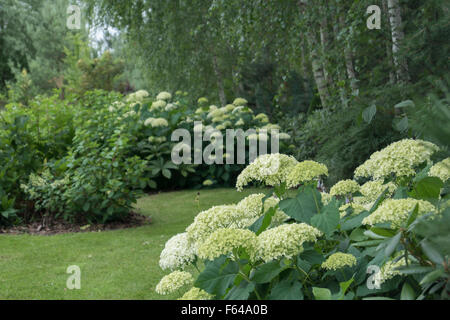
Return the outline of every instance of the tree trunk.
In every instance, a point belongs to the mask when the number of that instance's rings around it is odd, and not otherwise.
[[[400,9],[399,0],[388,0],[388,5],[389,19],[391,28],[392,42],[392,47],[393,59],[396,70],[397,80],[400,82],[409,82],[409,77],[408,68],[406,58],[400,55],[400,50],[401,44],[404,38],[404,34],[402,26],[401,10]]]
[[[301,45],[301,68],[302,72],[303,88],[305,93],[309,92],[308,74],[308,70],[306,58],[305,54],[306,48],[304,41],[304,38],[302,38]]]
[[[306,32],[305,32],[308,43],[310,50],[310,57],[313,74],[314,79],[317,87],[321,102],[322,106],[325,108],[329,106],[330,95],[329,93],[328,86],[324,71],[322,62],[319,55],[319,51],[320,45],[318,42],[311,26],[308,26]],[[310,8],[310,1],[306,0],[299,0],[298,3],[301,15],[305,15],[306,10]]]
[[[342,59],[334,62],[336,65],[336,71],[339,83],[345,83],[345,71],[343,71]],[[339,85],[339,92],[340,98],[342,105],[346,108],[348,107],[347,96],[346,87],[342,85]],[[340,24],[336,23],[333,26],[333,30],[335,39],[337,39],[337,37],[339,33],[339,25]],[[336,41],[336,46],[339,47],[339,45]]]
[[[323,71],[327,82],[329,87],[333,85],[333,80],[331,75],[328,71],[327,64],[328,61],[327,56],[330,51],[331,45],[330,37],[328,31],[328,24],[326,8],[324,13],[323,11],[323,17],[320,22],[320,35],[322,51],[322,61]]]
[[[386,54],[388,62],[389,72],[389,83],[394,85],[396,81],[394,67],[392,58],[391,43],[387,39],[386,44]],[[383,12],[388,12],[387,0],[382,0],[382,8]],[[386,25],[389,30],[388,32],[390,32],[389,21],[388,15],[384,15],[384,19],[383,23]]]
[[[225,106],[227,103],[226,98],[223,81],[223,76],[221,71],[218,65],[217,58],[217,57],[214,53],[213,58],[213,66],[215,74],[217,79],[217,83],[220,102],[222,106]]]
[[[350,81],[350,86],[352,90],[353,91],[357,91],[359,87],[357,82],[358,82],[353,62],[353,55],[351,47],[348,41],[345,41],[344,46],[344,56],[347,74],[348,78]],[[344,16],[340,14],[339,19],[339,24],[341,28],[345,25]]]
[[[325,109],[329,104],[330,93],[329,95],[328,84],[325,75],[322,63],[317,49],[318,45],[315,35],[311,31],[307,31],[308,42],[310,49],[310,56],[313,74],[319,94],[321,101],[322,105]]]

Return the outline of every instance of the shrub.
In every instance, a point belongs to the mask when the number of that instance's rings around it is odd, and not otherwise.
[[[260,168],[258,179],[273,188],[266,195],[259,198],[252,195],[245,199],[245,211],[234,205],[214,207],[199,214],[186,230],[188,236],[183,236],[183,251],[190,253],[189,259],[180,258],[180,251],[171,241],[164,251],[164,261],[177,261],[171,269],[182,269],[191,264],[201,267],[189,292],[198,292],[203,294],[186,296],[202,299],[301,299],[316,300],[388,299],[449,299],[450,288],[448,282],[449,272],[448,231],[450,212],[448,193],[449,182],[429,174],[432,154],[438,149],[434,144],[404,139],[393,146],[404,146],[394,149],[390,146],[376,153],[364,165],[369,177],[373,177],[379,168],[370,166],[374,158],[379,159],[388,154],[404,167],[411,156],[406,147],[428,149],[407,170],[397,171],[397,164],[384,160],[384,180],[370,180],[360,187],[356,180],[338,182],[333,196],[319,191],[316,187],[325,171],[321,166],[311,161],[298,165],[286,161],[282,163],[276,155],[265,161],[255,161],[238,177],[238,181],[247,181],[248,173]],[[282,225],[271,225],[272,220],[279,210],[286,216]],[[281,164],[278,175],[266,170],[267,161]],[[299,181],[289,184],[301,186],[296,190],[288,190],[286,177],[297,177]],[[447,177],[450,168],[442,166],[442,161],[439,165],[440,176]],[[297,172],[300,167],[307,171],[306,179]],[[278,199],[267,208],[266,203],[272,197]],[[373,274],[367,280],[367,271]],[[296,172],[286,175],[284,171]],[[238,184],[239,189],[246,184]]]

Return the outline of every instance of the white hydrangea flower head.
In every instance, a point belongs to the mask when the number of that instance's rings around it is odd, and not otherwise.
[[[450,180],[450,157],[449,157],[433,165],[430,169],[428,175],[433,177],[437,177],[443,181],[444,182],[446,182],[449,178]]]
[[[333,196],[328,193],[324,192],[319,193],[321,194],[321,199],[323,204],[326,205],[330,203],[330,202],[333,198]]]
[[[327,167],[323,164],[311,160],[307,160],[299,163],[295,165],[287,177],[287,185],[289,188],[293,188],[300,184],[309,182],[320,178],[320,176],[328,176],[328,171]]]
[[[153,127],[167,127],[168,125],[168,121],[164,118],[153,118],[150,124]]]
[[[168,103],[164,109],[164,110],[168,112],[173,110],[177,109],[178,106],[176,104],[170,103],[169,104]]]
[[[225,108],[227,112],[231,112],[235,109],[235,105],[231,104],[229,104],[225,106]]]
[[[269,119],[267,115],[263,113],[259,113],[258,115],[254,116],[254,119],[260,121],[262,123],[269,123]]]
[[[260,128],[262,129],[269,130],[267,131],[274,130],[280,130],[281,128],[279,125],[275,124],[269,124],[271,123],[267,124]]]
[[[257,238],[257,243],[254,260],[260,259],[267,262],[277,259],[284,258],[290,259],[303,251],[303,242],[314,242],[322,233],[317,229],[304,223],[295,223],[291,224],[284,224],[277,227],[265,230]]]
[[[347,214],[346,211],[350,207],[352,212],[351,215],[356,215],[366,210],[367,210],[365,206],[352,202],[345,204],[340,207],[339,208],[341,218],[345,216]]]
[[[279,133],[278,137],[279,137],[280,140],[288,140],[292,137],[288,134],[286,133]]]
[[[189,241],[194,242],[197,247],[203,241],[215,230],[221,228],[237,228],[236,224],[238,213],[235,205],[222,205],[220,206],[214,206],[207,210],[200,212],[194,219],[193,223],[187,227],[186,231],[188,235]]]
[[[357,192],[361,189],[359,185],[356,181],[347,179],[348,180],[342,180],[336,183],[330,190],[330,195],[335,196],[343,196]]]
[[[210,300],[214,298],[214,295],[210,294],[207,292],[201,289],[194,287],[188,291],[181,297],[177,300]]]
[[[396,270],[399,268],[408,265],[406,264],[406,260],[403,256],[400,259],[398,258],[406,253],[403,251],[401,251],[396,254],[395,254],[393,258],[385,263],[380,269],[380,271],[377,277],[377,281],[378,280],[380,285],[384,283],[385,281],[389,280],[398,275],[402,275],[399,270]],[[412,258],[410,254],[409,256],[411,258]]]
[[[178,291],[188,286],[192,285],[194,281],[193,277],[190,273],[183,271],[175,271],[163,277],[158,284],[155,289],[156,292],[161,295],[167,295]]]
[[[269,208],[274,207],[278,204],[279,200],[273,196],[266,199],[264,203],[264,208],[262,200],[265,196],[263,193],[258,193],[256,194],[252,194],[243,199],[236,205],[237,213],[237,219],[236,223],[239,228],[248,228],[254,223],[263,215],[267,212]],[[289,218],[283,211],[278,208],[273,216],[270,227],[277,226],[279,225]]]
[[[234,124],[237,126],[241,126],[245,125],[245,123],[243,119],[242,118],[238,118],[240,119]]]
[[[368,202],[374,201],[378,199],[381,194],[383,193],[386,188],[388,188],[388,192],[386,196],[387,197],[391,197],[397,188],[397,187],[393,182],[389,182],[385,184],[384,184],[382,180],[376,180],[374,181],[369,181],[362,185],[360,189],[361,194],[365,197],[365,201]]]
[[[206,106],[208,103],[209,102],[207,98],[205,97],[200,97],[197,101],[198,105],[202,106]]]
[[[431,212],[436,212],[435,208],[430,202],[423,200],[419,200],[411,198],[405,199],[388,199],[383,202],[374,212],[367,217],[363,219],[362,224],[367,225],[374,225],[380,223],[386,223],[390,222],[392,227],[400,227],[403,222],[407,220],[411,211],[418,205],[418,216]]]
[[[151,106],[150,111],[159,110],[161,110],[165,108],[167,104],[166,101],[162,100],[156,100],[158,101],[154,101]]]
[[[169,269],[170,270],[182,269],[186,266],[191,263],[195,260],[195,250],[192,243],[188,239],[187,233],[181,233],[174,236],[167,241],[163,250],[160,255],[160,259],[159,264],[162,269],[165,270]]]
[[[247,229],[220,228],[222,229],[215,230],[198,248],[198,256],[202,259],[214,260],[216,258],[222,255],[229,255],[236,249],[242,248],[246,250],[248,254],[253,254],[256,244],[256,234]]]
[[[394,175],[397,177],[405,177],[415,175],[415,167],[425,162],[429,162],[432,154],[440,149],[433,143],[421,140],[405,139],[393,143],[383,149],[372,154],[369,159],[355,170],[355,177],[371,177],[375,180],[382,179]]]
[[[328,270],[336,270],[341,269],[345,267],[351,267],[355,265],[356,265],[357,261],[356,257],[353,255],[340,252],[338,252],[329,256],[326,261],[322,263],[321,267]]]
[[[257,158],[243,170],[237,179],[236,187],[238,191],[242,191],[243,187],[252,181],[258,181],[263,183],[268,186],[275,186],[287,181],[286,180],[287,176],[298,162],[294,157],[278,153],[274,154],[268,154],[262,155]]]
[[[202,182],[203,186],[211,186],[213,183],[213,181],[209,179],[206,180]]]
[[[157,96],[156,99],[159,100],[169,101],[172,97],[172,95],[168,92],[162,91],[164,92],[160,92]]]
[[[249,103],[248,102],[246,99],[242,98],[237,98],[233,101],[233,105],[238,106],[238,107],[241,106],[245,106]]]
[[[210,109],[211,111],[208,113],[207,118],[218,118],[223,119],[224,112],[220,109],[216,108],[211,110],[211,106]]]

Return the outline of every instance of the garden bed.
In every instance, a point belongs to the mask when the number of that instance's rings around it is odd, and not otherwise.
[[[102,231],[124,229],[137,227],[150,224],[152,221],[151,217],[146,216],[133,212],[130,215],[121,221],[114,221],[103,224],[74,223],[70,223],[62,219],[59,219],[52,222],[50,226],[43,226],[41,221],[37,221],[24,225],[6,227],[0,228],[0,234],[29,234],[50,235],[66,233],[87,232],[97,232]]]

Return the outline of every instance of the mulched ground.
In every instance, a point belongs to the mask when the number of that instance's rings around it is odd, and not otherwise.
[[[125,220],[119,221],[109,222],[105,224],[72,224],[62,220],[53,221],[50,226],[43,227],[40,221],[38,222],[34,222],[24,225],[7,227],[0,228],[0,234],[25,234],[50,235],[68,233],[102,231],[123,229],[136,227],[151,224],[151,218],[137,213],[131,213]]]

